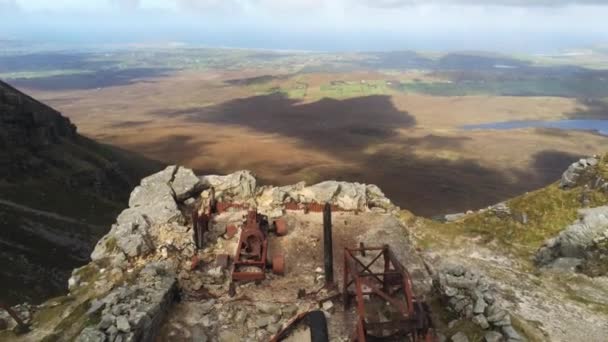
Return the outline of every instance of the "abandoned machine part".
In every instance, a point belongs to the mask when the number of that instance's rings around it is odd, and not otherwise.
[[[193,210],[192,214],[193,232],[193,239],[195,243],[197,250],[203,249],[204,238],[205,234],[209,229],[209,225],[210,217],[207,212],[200,214],[197,210]]]
[[[324,209],[323,214],[324,244],[324,261],[325,275],[326,285],[332,284],[334,282],[333,259],[333,253],[332,230],[332,208],[330,204],[326,202]]]
[[[265,216],[259,214],[255,211],[249,211],[242,229],[236,251],[232,267],[232,281],[252,281],[265,279],[265,273],[270,266],[273,272],[280,275],[285,273],[285,261],[283,255],[274,255],[270,263],[268,256],[268,235],[272,230],[278,235],[283,235],[287,233],[286,222],[277,220],[273,223],[272,227],[269,225],[268,220]]]
[[[28,332],[30,328],[29,324],[26,324],[19,316],[10,306],[0,303],[0,310],[4,310],[10,315],[17,324],[16,328],[15,333],[20,334]]]
[[[288,322],[285,328],[277,333],[274,337],[271,338],[270,342],[279,342],[284,340],[289,337],[291,333],[299,327],[301,323],[305,323],[310,331],[310,342],[328,342],[329,338],[326,318],[324,312],[316,310],[316,311],[305,312],[298,315]]]
[[[362,245],[354,249],[345,248],[344,257],[343,301],[346,309],[350,306],[351,301],[355,297],[357,315],[356,330],[353,334],[353,340],[359,342],[382,341],[435,341],[429,309],[426,303],[418,301],[413,295],[411,278],[408,271],[398,260],[388,245],[380,247],[366,247]]]

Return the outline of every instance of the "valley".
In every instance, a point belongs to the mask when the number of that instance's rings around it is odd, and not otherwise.
[[[511,130],[464,130],[463,126],[509,121],[578,119],[585,118],[604,119],[608,116],[605,91],[608,81],[597,56],[593,56],[595,70],[579,55],[576,60],[522,59],[489,54],[459,53],[444,55],[412,52],[343,54],[167,47],[126,47],[100,52],[53,52],[45,61],[56,61],[41,66],[35,53],[19,60],[18,68],[15,56],[3,56],[4,63],[13,62],[12,72],[3,74],[9,82],[62,112],[78,126],[81,133],[93,139],[142,154],[151,159],[188,166],[203,172],[226,173],[241,169],[251,169],[265,182],[288,184],[303,180],[312,183],[326,179],[334,179],[378,184],[398,204],[420,215],[431,216],[480,208],[553,182],[568,164],[582,156],[602,153],[608,146],[608,138],[592,132],[543,128],[527,128]]]

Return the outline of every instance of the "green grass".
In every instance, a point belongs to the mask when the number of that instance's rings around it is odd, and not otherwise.
[[[390,93],[385,80],[365,80],[367,81],[354,82],[350,81],[346,82],[335,82],[332,84],[328,84],[320,86],[321,97],[340,99],[372,95],[382,95]]]
[[[0,78],[7,79],[26,79],[45,78],[49,77],[71,75],[87,74],[91,74],[94,72],[90,70],[80,69],[59,69],[55,70],[50,70],[28,71],[21,71],[0,73]]]
[[[430,220],[418,219],[425,228],[418,234],[417,238],[421,247],[430,247],[456,240],[461,237],[481,237],[484,244],[492,242],[496,242],[499,248],[529,260],[547,239],[555,236],[578,218],[578,210],[582,208],[581,200],[584,190],[583,185],[570,189],[562,189],[555,183],[536,191],[530,192],[510,200],[507,203],[513,215],[506,217],[499,217],[494,212],[490,211],[468,215],[464,220],[450,223],[442,223]],[[608,193],[598,190],[593,190],[586,193],[590,201],[590,208],[608,204]],[[604,157],[593,174],[605,175],[608,167],[608,158]],[[526,213],[528,221],[525,225],[515,218]],[[589,179],[593,179],[593,175],[588,175]]]
[[[472,81],[446,82],[418,82],[402,83],[399,87],[400,91],[426,94],[436,96],[467,96],[476,95],[499,96],[552,96],[575,97],[604,97],[608,95],[608,81],[596,78],[584,79],[572,78],[559,79],[545,78],[541,78],[514,80],[488,80],[480,79]]]

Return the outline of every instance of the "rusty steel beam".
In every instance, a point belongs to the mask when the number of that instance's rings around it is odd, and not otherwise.
[[[330,284],[334,282],[333,261],[333,252],[332,229],[332,209],[330,204],[326,203],[323,214],[324,240],[324,252],[325,274],[325,278],[326,284]]]

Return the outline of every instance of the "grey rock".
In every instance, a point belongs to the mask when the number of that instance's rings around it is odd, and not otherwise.
[[[582,159],[570,165],[568,169],[564,172],[560,181],[560,188],[567,188],[576,187],[580,178],[589,168],[593,167],[598,164],[599,160],[594,157],[589,157],[591,158]]]
[[[484,313],[487,306],[487,304],[484,300],[483,298],[478,298],[475,302],[474,309],[473,307],[473,312],[476,314],[480,314]]]
[[[493,304],[495,302],[495,298],[493,294],[489,292],[485,292],[483,295],[483,298],[485,302],[489,304]]]
[[[448,274],[456,277],[460,277],[465,275],[466,271],[465,267],[461,265],[449,265],[448,267],[447,265],[444,271],[444,272]]]
[[[299,308],[298,307],[297,305],[289,305],[282,307],[282,312],[284,316],[287,316],[284,318],[289,318],[293,316],[297,313]]]
[[[215,300],[214,299],[210,299],[200,304],[199,308],[198,306],[199,311],[203,314],[207,314],[211,312],[213,309],[215,304]]]
[[[219,342],[240,342],[240,337],[232,331],[225,330],[220,332],[218,338]]]
[[[484,338],[484,342],[503,342],[504,340],[503,336],[501,333],[494,331],[489,331],[485,333]]]
[[[2,318],[0,318],[0,331],[5,330],[8,328],[8,323],[6,319]]]
[[[454,342],[469,342],[469,340],[467,336],[462,332],[458,332],[451,337],[451,341]]]
[[[129,257],[134,257],[147,254],[152,249],[142,235],[138,234],[129,234],[131,235],[123,236],[117,240],[117,244],[120,249]]]
[[[118,316],[116,320],[116,325],[119,331],[124,332],[130,332],[131,328],[131,327],[128,320],[126,316]]]
[[[267,329],[266,329],[269,333],[273,335],[277,333],[281,328],[281,324],[271,324],[269,325],[268,325]]]
[[[99,300],[93,300],[86,314],[88,315],[92,315],[97,313],[101,311],[105,306],[107,304],[103,301]]]
[[[447,284],[452,287],[460,289],[465,289],[470,290],[474,289],[477,284],[478,279],[465,277],[456,277],[448,274],[446,277]]]
[[[536,255],[536,262],[541,265],[545,265],[550,263],[559,258],[567,258],[584,259],[586,250],[593,246],[595,240],[603,236],[608,229],[608,206],[601,206],[599,207],[579,210],[579,219],[571,225],[565,228],[557,237],[547,240],[543,246],[539,250]]]
[[[497,216],[501,218],[505,218],[511,216],[512,213],[511,210],[506,202],[502,202],[497,204],[490,207],[489,209]]]
[[[509,316],[508,312],[504,310],[500,309],[499,308],[496,312],[491,315],[488,316],[487,319],[490,323],[493,323],[502,321],[507,317]]]
[[[182,202],[189,198],[193,196],[198,192],[202,191],[203,186],[201,183],[200,179],[196,176],[192,170],[182,167],[178,167],[177,171],[174,176],[173,180],[170,185],[173,190],[176,201]]]
[[[448,214],[444,216],[445,221],[448,222],[453,222],[458,221],[463,218],[467,216],[466,215],[465,213],[457,213],[455,214]]]
[[[274,319],[273,316],[269,315],[265,315],[267,316],[262,316],[258,317],[255,321],[255,326],[258,328],[262,328],[267,326],[270,324],[274,323]]]
[[[132,192],[130,196],[129,203],[129,208],[135,208],[141,206],[147,206],[154,201],[163,200],[173,199],[173,191],[169,184],[165,183],[151,183],[144,185],[142,181],[142,185],[136,187]]]
[[[472,321],[476,324],[483,329],[488,329],[490,326],[485,316],[481,315],[477,315],[473,317]]]
[[[214,187],[216,198],[225,198],[226,200],[241,201],[246,201],[254,199],[257,187],[257,182],[251,171],[238,171],[227,176],[211,175],[204,176],[200,178],[201,183],[204,187],[209,188]]]
[[[199,325],[195,325],[192,329],[192,337],[191,341],[194,342],[207,342],[210,340],[207,336],[203,327]]]
[[[501,329],[504,335],[508,340],[513,341],[523,341],[523,339],[521,335],[511,326],[509,325],[505,325],[507,326],[502,326],[502,328]]]
[[[499,327],[511,325],[511,322],[510,315],[507,314],[503,319],[496,321],[495,320],[492,324],[495,326]]]
[[[449,297],[453,297],[457,295],[458,294],[458,290],[452,287],[446,286],[444,290],[444,294]]]
[[[75,340],[77,342],[105,342],[106,338],[105,334],[102,332],[92,327],[87,327],[81,332]]]
[[[101,320],[98,325],[98,328],[105,330],[111,327],[115,323],[116,319],[116,317],[110,314],[104,314],[101,319]]]
[[[257,310],[263,313],[272,315],[279,314],[281,309],[280,305],[274,303],[266,302],[256,302],[255,306],[256,306]]]
[[[118,336],[119,332],[117,327],[112,325],[106,330],[106,334],[108,338],[108,341],[111,342],[115,341],[116,337]]]

